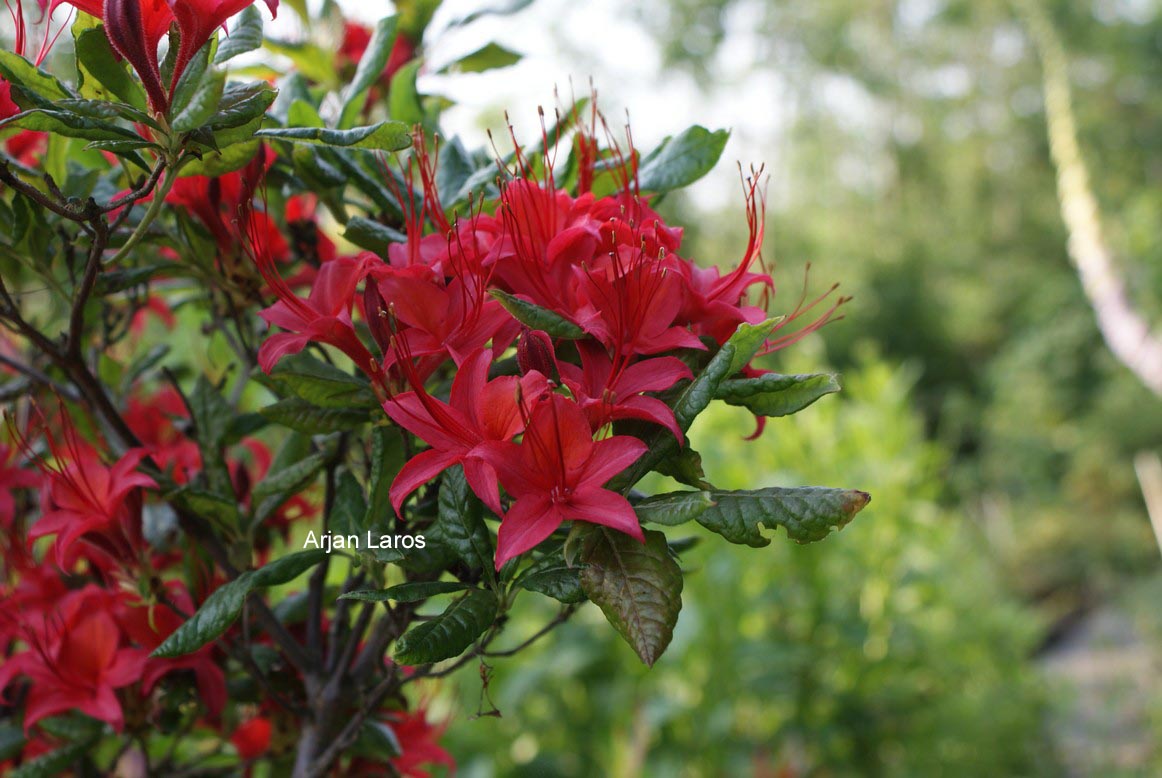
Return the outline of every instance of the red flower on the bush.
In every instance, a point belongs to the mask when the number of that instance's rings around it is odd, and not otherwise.
[[[93,545],[100,554],[124,561],[135,558],[141,548],[140,501],[137,489],[158,487],[154,479],[136,470],[147,454],[146,450],[136,449],[128,452],[111,466],[105,465],[93,449],[79,440],[66,417],[64,427],[64,448],[59,448],[49,439],[54,454],[52,463],[40,462],[46,475],[47,487],[42,499],[44,513],[28,532],[29,541],[55,534],[54,555],[57,565],[67,569],[78,557],[81,551],[75,545],[82,537]]]
[[[75,710],[107,723],[119,732],[123,725],[123,712],[115,691],[140,679],[146,657],[145,650],[125,646],[123,633],[111,612],[117,595],[91,585],[66,595],[52,612],[44,614],[40,621],[27,620],[21,636],[28,646],[25,650],[10,657],[0,667],[0,690],[6,689],[21,675],[31,681],[24,705],[24,729],[26,733],[41,719]]]
[[[494,443],[485,448],[487,461],[495,467],[502,485],[516,502],[501,518],[495,564],[497,570],[508,560],[532,548],[548,537],[564,520],[579,520],[609,526],[644,542],[644,535],[633,508],[624,496],[603,488],[607,481],[634,463],[648,448],[642,441],[628,436],[616,436],[596,441],[584,411],[574,402],[558,394],[547,394],[536,404],[520,444],[506,442]]]
[[[390,489],[392,503],[398,515],[408,495],[444,470],[456,464],[462,464],[469,486],[495,512],[501,514],[497,476],[493,466],[485,460],[483,447],[486,442],[509,441],[524,428],[520,410],[520,381],[511,375],[487,381],[491,353],[483,350],[472,353],[463,363],[453,382],[448,403],[432,397],[423,390],[422,382],[416,382],[414,391],[396,395],[384,402],[384,409],[391,419],[432,447],[409,460],[399,472]],[[524,381],[530,387],[537,383],[536,377]]]

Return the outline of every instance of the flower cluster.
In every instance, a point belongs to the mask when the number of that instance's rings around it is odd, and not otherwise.
[[[346,354],[373,382],[388,418],[428,446],[405,463],[391,487],[392,503],[398,515],[410,494],[454,464],[462,466],[471,489],[501,519],[495,562],[496,569],[545,540],[566,520],[605,525],[642,540],[642,529],[626,496],[605,486],[648,450],[641,438],[617,432],[631,419],[657,426],[682,442],[684,433],[663,396],[694,375],[686,362],[725,343],[741,323],[760,323],[767,314],[758,304],[774,286],[762,266],[762,200],[758,173],[745,182],[749,239],[745,254],[732,270],[699,266],[681,253],[682,229],[665,223],[638,188],[635,151],[612,150],[601,162],[616,191],[597,196],[598,155],[582,153],[575,194],[555,184],[551,150],[533,162],[517,146],[511,167],[504,169],[496,196],[451,219],[440,201],[434,158],[420,136],[402,174],[407,191],[397,191],[407,237],[381,256],[368,252],[321,263],[307,297],[299,297],[279,276],[274,255],[261,236],[261,214],[252,217],[249,237],[255,259],[277,302],[260,315],[283,331],[267,336],[258,359],[268,373],[281,358],[315,343],[331,345]],[[595,149],[594,122],[578,131],[577,149]],[[799,337],[827,321],[830,311],[791,337]],[[454,374],[445,399],[431,389]],[[790,341],[769,340],[763,354]],[[505,358],[515,346],[516,364]]]

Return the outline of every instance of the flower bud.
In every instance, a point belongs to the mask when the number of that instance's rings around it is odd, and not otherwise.
[[[532,330],[522,326],[522,333],[517,348],[517,360],[521,375],[525,375],[534,370],[549,378],[553,378],[556,372],[555,367],[556,358],[550,337],[544,331]]]
[[[151,49],[147,37],[140,0],[106,0],[104,7],[104,23],[107,37],[115,51],[130,64],[140,77],[154,111],[164,113],[168,110],[169,102],[167,94],[161,83],[155,40]]]
[[[388,319],[388,315],[386,303],[374,279],[369,278],[365,281],[364,292],[364,312],[372,336],[384,356],[390,351],[390,344],[392,333]]]

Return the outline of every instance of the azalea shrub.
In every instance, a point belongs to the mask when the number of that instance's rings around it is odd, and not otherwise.
[[[641,153],[627,131],[610,129],[591,95],[542,115],[539,138],[471,144],[437,130],[445,100],[416,89],[436,3],[404,2],[371,30],[347,20],[330,4],[313,20],[302,2],[220,0],[53,0],[30,9],[9,0],[15,50],[0,52],[0,393],[6,406],[0,469],[4,604],[0,617],[0,764],[13,775],[96,774],[422,775],[455,766],[439,739],[445,723],[429,711],[436,679],[474,667],[486,698],[489,673],[592,602],[646,665],[660,660],[681,612],[682,550],[700,539],[763,547],[779,526],[793,542],[815,542],[848,523],[870,498],[864,491],[836,488],[719,489],[707,481],[686,430],[715,401],[745,407],[756,417],[753,446],[778,445],[765,421],[799,411],[839,387],[831,374],[779,375],[754,362],[825,324],[844,300],[829,294],[773,318],[774,284],[763,262],[763,173],[742,177],[749,247],[731,262],[699,264],[682,252],[682,231],[654,210],[664,196],[711,171],[728,134],[694,126]],[[556,614],[536,631],[508,634],[508,614],[532,597],[556,602]],[[466,73],[513,63],[516,55],[492,43],[445,67]],[[291,12],[310,30],[298,41],[264,37],[264,16]],[[634,487],[650,472],[671,477],[675,490],[648,495]],[[689,524],[697,534],[678,539],[666,528]]]

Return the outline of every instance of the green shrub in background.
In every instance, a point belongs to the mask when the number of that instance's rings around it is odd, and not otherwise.
[[[498,709],[502,717],[458,718],[449,733],[459,752],[481,755],[462,765],[462,775],[655,775],[1054,775],[1044,730],[1046,695],[1028,658],[1039,639],[1038,621],[999,587],[995,565],[963,519],[938,506],[944,459],[938,448],[924,440],[921,420],[909,403],[912,372],[891,366],[864,350],[857,368],[842,377],[844,391],[791,418],[772,420],[763,438],[751,443],[737,437],[746,411],[721,406],[701,419],[690,433],[711,481],[723,487],[787,485],[848,479],[878,484],[875,498],[864,516],[829,543],[812,547],[776,542],[761,550],[692,548],[682,556],[683,567],[696,571],[687,580],[683,616],[668,654],[648,679],[627,647],[583,623],[601,616],[590,608],[516,664],[493,659],[487,698],[478,679],[463,675],[452,696],[465,713]],[[819,361],[809,348],[800,348],[783,373]],[[693,533],[681,526],[670,532],[673,539]]]

